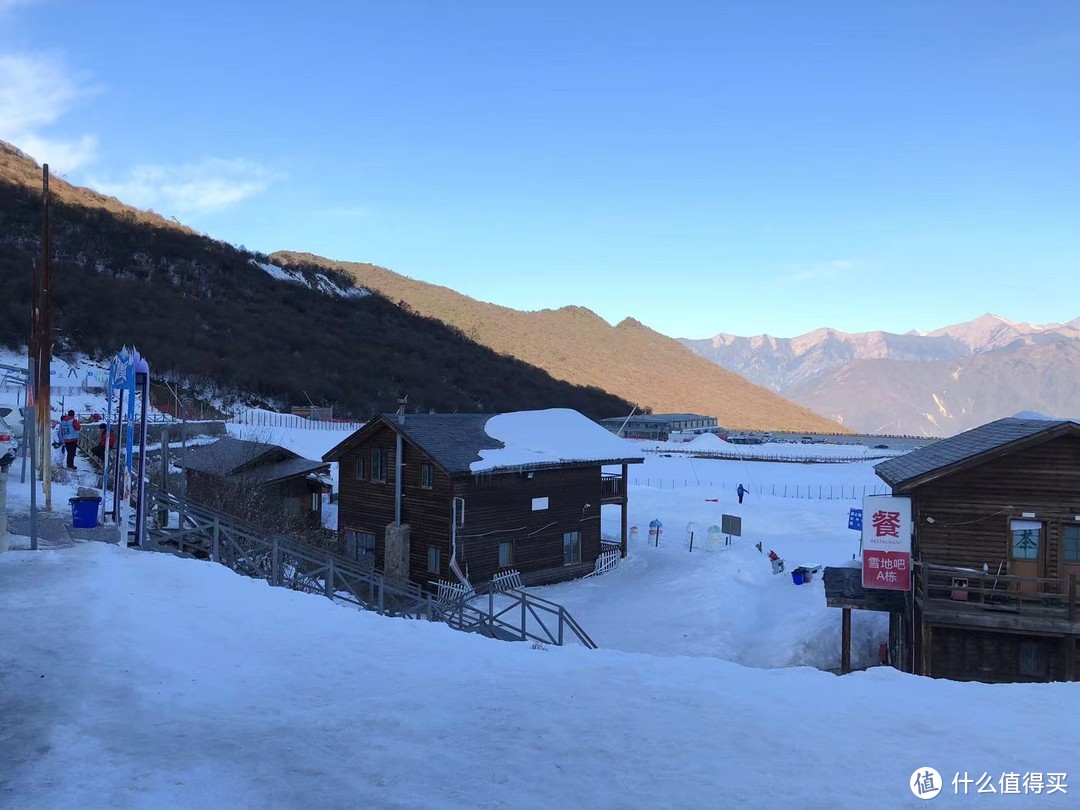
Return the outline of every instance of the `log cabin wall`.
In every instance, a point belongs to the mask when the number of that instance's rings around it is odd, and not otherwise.
[[[520,571],[526,584],[540,584],[583,576],[592,570],[601,549],[600,509],[601,489],[601,469],[598,465],[473,476],[454,479],[455,495],[466,501],[466,521],[458,531],[459,560],[468,567],[468,575],[474,583],[489,581],[499,569],[499,543],[513,541],[513,557],[509,567]],[[580,563],[564,565],[564,534],[568,532],[580,532]],[[534,499],[547,498],[546,507],[534,509]]]
[[[1034,512],[1037,520],[1046,521],[1046,576],[1056,577],[1062,574],[1062,532],[1064,524],[1073,524],[1080,513],[1080,437],[1064,436],[928,483],[914,490],[914,510],[917,517],[915,553],[923,562],[981,569],[985,562],[991,573],[1007,573],[1010,550],[1009,519],[1020,518],[1023,512]],[[934,518],[934,523],[927,523],[927,516]]]
[[[384,425],[341,457],[339,472],[338,532],[344,548],[343,534],[349,530],[373,534],[375,538],[375,565],[382,569],[385,551],[385,528],[395,519],[396,431]],[[439,578],[449,578],[450,528],[451,519],[450,478],[421,450],[403,439],[402,498],[402,522],[410,525],[409,568],[410,580],[423,585]],[[372,481],[372,451],[381,451],[386,461],[385,482]],[[429,490],[421,486],[421,469],[424,464],[432,464],[433,487]],[[428,571],[428,546],[439,548],[439,571]],[[358,478],[358,461],[363,462]]]

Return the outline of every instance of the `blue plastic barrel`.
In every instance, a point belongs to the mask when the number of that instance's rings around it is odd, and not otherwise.
[[[792,572],[792,580],[795,585],[802,585],[804,582],[804,574],[802,570],[797,570]]]
[[[93,528],[97,527],[98,511],[101,501],[101,497],[74,497],[69,499],[72,511],[73,528]]]

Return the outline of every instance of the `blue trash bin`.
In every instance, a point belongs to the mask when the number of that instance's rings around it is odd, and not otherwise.
[[[800,569],[797,569],[791,572],[792,580],[795,585],[802,585],[804,582],[804,571]]]
[[[98,512],[101,502],[101,497],[92,497],[85,496],[69,498],[72,511],[72,522],[74,528],[95,528],[98,524]]]

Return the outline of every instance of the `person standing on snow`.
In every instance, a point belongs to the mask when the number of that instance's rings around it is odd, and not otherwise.
[[[749,491],[740,483],[737,488],[736,493],[737,491],[738,501],[742,505],[745,494]]]
[[[76,453],[78,437],[81,430],[81,426],[75,416],[74,410],[69,410],[68,414],[61,418],[59,429],[60,436],[66,456],[66,466],[70,469],[75,469],[75,465],[74,461]]]

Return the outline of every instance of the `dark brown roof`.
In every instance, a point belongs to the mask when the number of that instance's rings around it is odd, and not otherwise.
[[[354,444],[354,439],[374,428],[375,424],[388,425],[428,455],[450,475],[472,473],[470,464],[483,460],[478,451],[502,449],[505,443],[488,435],[485,429],[487,422],[496,414],[407,414],[404,425],[399,424],[395,414],[382,414],[323,455],[323,461],[337,461],[344,450]],[[640,463],[640,458],[598,460],[589,464],[611,464],[623,462]],[[551,467],[560,465],[550,462],[525,465],[525,467]],[[584,463],[568,461],[565,466]],[[483,472],[495,472],[496,467]]]
[[[1070,420],[1055,420],[1003,418],[875,465],[875,472],[896,491],[907,490],[949,473],[975,465],[990,455],[997,455],[1044,441],[1058,435],[1074,432],[1080,435],[1080,423]]]
[[[326,471],[328,465],[321,461],[302,458],[296,453],[278,445],[238,439],[226,436],[212,443],[190,448],[174,462],[177,467],[223,478],[239,476],[249,479],[252,484],[263,484],[312,473]]]

